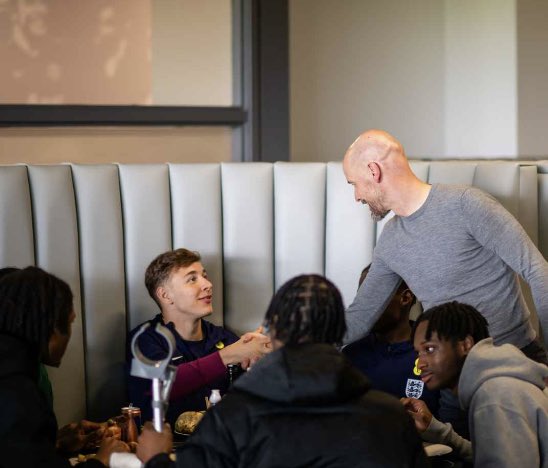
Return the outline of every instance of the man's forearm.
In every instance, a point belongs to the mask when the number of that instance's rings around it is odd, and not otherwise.
[[[392,298],[401,281],[401,279],[395,274],[381,269],[381,273],[378,273],[379,268],[375,269],[373,265],[363,284],[360,287],[353,302],[345,312],[345,318],[347,327],[347,331],[344,338],[344,344],[349,344],[359,339],[368,334]]]

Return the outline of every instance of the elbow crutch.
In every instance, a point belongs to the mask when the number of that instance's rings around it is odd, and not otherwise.
[[[168,404],[169,396],[176,372],[176,367],[169,364],[175,348],[175,340],[170,330],[158,323],[155,328],[155,332],[161,335],[167,343],[168,347],[168,351],[166,357],[160,360],[151,360],[144,355],[139,348],[138,343],[138,338],[151,324],[145,323],[134,336],[131,343],[131,348],[133,356],[131,367],[131,375],[134,376],[152,380],[152,397],[153,423],[154,427],[157,432],[162,432],[164,419]]]

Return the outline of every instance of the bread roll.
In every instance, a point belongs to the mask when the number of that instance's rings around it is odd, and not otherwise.
[[[175,430],[178,432],[188,434],[193,433],[205,413],[203,412],[188,411],[182,413],[177,419],[175,425]]]

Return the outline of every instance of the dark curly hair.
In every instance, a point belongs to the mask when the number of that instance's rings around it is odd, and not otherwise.
[[[40,352],[46,351],[50,339],[55,329],[64,334],[69,333],[69,319],[73,306],[73,294],[67,283],[53,275],[37,267],[30,266],[21,270],[15,269],[4,276],[0,281],[0,332],[22,339],[34,346]]]
[[[6,276],[12,273],[20,270],[19,268],[15,267],[3,267],[5,268],[0,268],[0,280],[5,276]]]
[[[343,301],[340,292],[334,284],[324,277],[316,274],[309,274],[295,277],[282,285],[272,299],[265,316],[265,327],[272,329],[275,338],[286,344],[319,343],[340,344],[346,329]]]
[[[488,323],[478,310],[469,305],[454,301],[436,306],[429,309],[419,316],[414,325],[412,335],[412,341],[418,324],[424,321],[428,321],[425,337],[429,341],[433,332],[437,333],[439,339],[449,340],[453,343],[464,340],[467,336],[471,336],[476,343],[490,336],[488,328]]]

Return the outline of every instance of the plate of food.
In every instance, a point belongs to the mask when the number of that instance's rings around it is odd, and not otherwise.
[[[187,437],[193,433],[203,417],[206,411],[186,411],[179,415],[175,423],[174,433],[178,435],[185,436]]]

